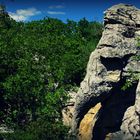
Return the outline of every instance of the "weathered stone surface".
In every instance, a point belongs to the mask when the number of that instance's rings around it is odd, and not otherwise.
[[[79,130],[79,134],[78,139],[81,140],[90,140],[92,137],[92,132],[91,134],[94,125],[97,119],[96,115],[97,115],[98,112],[101,107],[101,105],[99,102],[95,107],[91,108],[86,115],[85,115],[80,124]]]
[[[71,126],[72,120],[74,109],[74,105],[76,101],[75,97],[76,99],[76,93],[72,91],[70,91],[69,93],[70,101],[69,99],[65,107],[62,111],[63,121],[64,125],[69,126]]]
[[[93,127],[93,126],[97,118],[96,117],[97,113],[101,107],[101,105],[99,102],[95,107],[91,108],[88,112],[84,117],[80,124],[79,128],[79,132],[78,139],[81,140],[88,140],[92,138],[92,132],[91,134]],[[76,101],[75,99],[76,95],[76,93],[72,91],[69,92],[70,100],[69,99],[65,107],[62,111],[63,121],[64,125],[71,127],[72,123],[72,119],[74,111],[74,105]]]
[[[132,140],[135,139],[139,140],[140,138],[140,83],[139,83],[137,88],[137,92],[136,96],[135,105],[131,107],[129,107],[125,113],[123,120],[122,120],[123,122],[121,126],[121,128],[123,135],[123,140],[132,139]]]
[[[71,132],[77,134],[79,130],[80,123],[89,109],[95,106],[97,104],[101,102],[102,106],[98,112],[95,123],[93,127],[92,137],[92,139],[97,140],[104,140],[107,135],[109,134],[110,139],[124,139],[126,140],[133,139],[140,136],[140,130],[139,128],[140,124],[139,120],[140,108],[140,102],[139,91],[138,80],[133,81],[131,88],[124,91],[122,88],[125,83],[126,79],[130,76],[130,70],[137,74],[140,69],[140,62],[133,59],[133,56],[139,55],[140,51],[137,45],[136,39],[140,34],[140,10],[131,5],[120,4],[114,6],[110,8],[105,12],[104,25],[104,31],[95,51],[91,53],[87,67],[87,72],[85,77],[81,84],[78,92],[76,98],[72,123],[72,127]]]

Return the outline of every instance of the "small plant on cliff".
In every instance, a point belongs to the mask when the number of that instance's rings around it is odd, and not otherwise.
[[[131,87],[136,80],[137,82],[140,78],[140,72],[138,71],[134,71],[130,69],[129,71],[129,75],[126,80],[125,84],[123,85],[122,90],[125,90]],[[137,61],[140,61],[140,54],[134,56],[133,55],[132,60],[139,62]],[[139,47],[140,47],[140,38],[137,38],[137,42],[136,46]]]

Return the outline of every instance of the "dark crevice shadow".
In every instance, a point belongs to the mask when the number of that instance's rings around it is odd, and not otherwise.
[[[122,35],[127,38],[131,38],[135,36],[135,29],[133,27],[129,27],[128,26],[127,31],[123,32]]]
[[[135,104],[136,89],[137,87],[138,82],[134,83],[133,83],[132,87],[126,90],[125,91],[121,90],[122,85],[125,81],[126,80],[121,80],[113,89],[110,93],[112,94],[107,98],[107,99],[102,102],[102,106],[97,116],[98,119],[97,120],[94,126],[93,131],[93,140],[104,140],[107,134],[110,133],[116,132],[120,130],[120,127],[122,123],[122,121],[124,114],[129,107]]]
[[[122,24],[122,22],[121,21],[117,21],[113,19],[109,19],[105,17],[104,20],[104,26],[108,24]]]
[[[122,70],[123,70],[123,69],[126,65],[127,64],[130,57],[134,55],[132,54],[128,54],[130,55],[127,55],[121,58],[117,57],[109,58],[111,57],[106,58],[102,56],[100,57],[101,61],[102,64],[106,67],[107,71]]]

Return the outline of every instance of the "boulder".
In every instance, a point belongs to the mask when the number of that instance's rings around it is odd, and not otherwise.
[[[90,130],[89,135],[93,135],[88,139],[99,140],[104,140],[105,138],[114,139],[124,139],[126,140],[138,138],[140,137],[140,130],[139,128],[140,124],[139,120],[140,108],[140,99],[139,94],[140,88],[140,84],[138,79],[131,81],[130,87],[124,90],[122,87],[126,84],[127,79],[131,78],[132,72],[137,75],[140,71],[140,62],[133,57],[140,55],[140,50],[137,44],[137,39],[140,35],[140,10],[135,7],[131,5],[123,4],[112,6],[112,7],[105,11],[104,22],[104,30],[101,38],[98,44],[96,49],[91,53],[87,67],[86,75],[83,81],[82,81],[75,100],[73,115],[71,126],[71,133],[75,135],[79,138],[78,134],[80,133],[79,130],[81,122],[89,110],[94,107],[99,103],[101,104],[101,109],[100,107],[96,115],[94,116],[90,122],[93,124]]]

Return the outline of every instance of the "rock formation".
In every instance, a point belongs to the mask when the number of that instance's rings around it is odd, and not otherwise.
[[[70,98],[66,104],[62,111],[63,121],[64,125],[72,127],[71,126],[71,125],[74,109],[74,105],[76,101],[75,97],[76,99],[76,92],[72,91],[71,91],[68,93]]]
[[[97,105],[89,110],[80,123],[79,130],[79,134],[78,139],[81,140],[90,140],[92,137],[92,129],[96,120],[96,118],[95,118],[97,113],[101,107],[101,105],[99,102]],[[71,127],[72,123],[72,119],[74,111],[74,105],[76,101],[76,92],[70,91],[69,94],[70,98],[62,111],[63,121],[64,125]]]
[[[122,88],[125,84],[127,79],[131,77],[131,70],[134,73],[139,73],[140,69],[140,62],[135,59],[134,60],[134,56],[140,55],[139,47],[137,45],[137,39],[140,35],[140,10],[133,6],[124,4],[120,4],[112,7],[105,11],[104,24],[104,31],[95,51],[92,52],[87,66],[87,71],[86,75],[84,79],[81,83],[76,99],[73,116],[72,127],[71,132],[77,134],[81,122],[85,115],[91,108],[95,106],[99,103],[101,103],[101,107],[97,114],[94,117],[95,123],[93,127],[92,134],[92,140],[104,140],[109,133],[110,139],[114,140],[121,139],[127,140],[140,139],[140,85],[139,80],[132,80],[130,87],[124,90]]]

